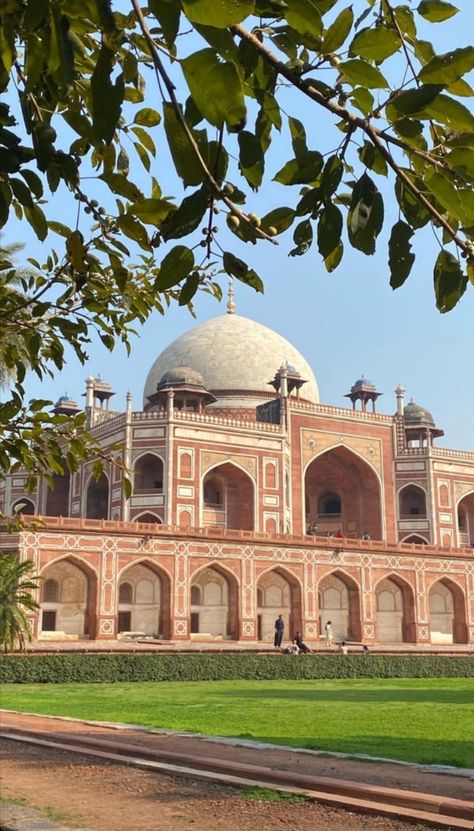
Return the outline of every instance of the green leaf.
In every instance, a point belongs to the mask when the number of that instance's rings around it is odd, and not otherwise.
[[[70,228],[62,223],[55,221],[48,221],[48,228],[59,235],[68,238],[71,232]]]
[[[433,119],[441,123],[446,125],[453,130],[474,132],[474,117],[468,108],[459,102],[441,93],[422,113],[418,114],[418,118],[426,118]]]
[[[143,198],[143,195],[139,188],[124,175],[116,173],[104,173],[99,178],[107,184],[111,191],[132,201],[135,201]]]
[[[322,46],[321,50],[323,54],[329,54],[339,49],[343,44],[351,30],[354,18],[351,5],[340,12],[340,13],[324,34]]]
[[[167,218],[170,214],[175,212],[176,208],[174,204],[164,199],[158,199],[148,198],[135,203],[128,208],[128,213],[137,217],[146,224],[150,224],[159,227]]]
[[[134,120],[134,124],[151,127],[160,124],[161,118],[160,113],[153,109],[148,107],[139,110],[135,115]]]
[[[198,272],[194,272],[187,278],[180,292],[179,301],[179,306],[183,306],[188,304],[192,299],[196,293],[199,286],[200,280]]]
[[[350,242],[353,247],[367,254],[374,254],[376,238],[382,229],[384,214],[382,197],[374,183],[366,173],[361,178],[357,181],[353,189],[350,207],[347,218],[348,233]]]
[[[382,27],[378,28],[368,28],[358,33],[349,46],[349,55],[357,55],[370,61],[382,61],[399,50],[401,43],[401,39],[396,30]]]
[[[390,111],[387,106],[387,115],[390,119],[390,114],[394,109],[396,119],[401,115],[407,115],[416,114],[436,99],[443,88],[441,85],[435,85],[427,84],[415,89],[402,92],[395,97],[390,103]]]
[[[376,88],[384,89],[389,87],[387,81],[379,70],[363,60],[353,59],[341,63],[338,68],[342,76],[342,82],[356,86],[360,85],[371,89]]]
[[[39,240],[43,241],[47,237],[48,231],[48,227],[46,218],[40,207],[36,203],[32,203],[29,205],[24,205],[24,212],[28,222],[30,224]]]
[[[368,89],[362,87],[358,87],[353,90],[350,101],[365,115],[371,113],[374,108],[374,98]]]
[[[471,149],[459,147],[452,150],[447,157],[445,157],[450,169],[455,171],[460,176],[467,181],[474,179],[474,153]]]
[[[343,219],[342,214],[338,207],[332,203],[328,203],[320,214],[317,231],[317,242],[319,251],[324,259],[336,248],[341,238],[343,223]]]
[[[301,246],[305,246],[307,250],[307,248],[312,244],[313,238],[313,229],[310,220],[304,220],[296,226],[293,235],[293,239],[296,245]]]
[[[173,104],[164,101],[163,110],[165,131],[176,171],[183,181],[185,186],[201,184],[204,178],[204,173],[201,166],[197,161],[195,153],[186,134]],[[190,128],[193,137],[200,150],[202,156],[207,159],[207,136],[205,131],[197,131]]]
[[[302,184],[308,184],[315,181],[318,177],[323,167],[323,156],[317,151],[308,151],[305,163],[300,165],[296,158],[289,161],[284,166],[275,176],[273,180],[285,185]]]
[[[194,256],[192,251],[185,246],[179,245],[173,248],[164,258],[161,264],[159,274],[156,283],[156,288],[160,291],[164,291],[181,282],[184,278],[188,276],[194,266]]]
[[[20,171],[20,173],[27,183],[34,196],[38,199],[41,199],[43,195],[43,186],[41,180],[36,173],[28,169],[24,169]]]
[[[463,273],[455,256],[444,249],[439,254],[436,261],[434,271],[434,286],[436,301],[436,306],[441,313],[445,313],[451,310],[456,304],[466,289],[467,283],[467,278]]]
[[[459,79],[448,86],[447,90],[450,94],[455,95],[461,97],[474,97],[474,91],[472,87],[463,79]]]
[[[292,144],[296,159],[301,165],[306,161],[308,153],[306,138],[306,132],[304,126],[301,121],[289,116],[288,121],[292,140]]]
[[[335,270],[341,261],[343,255],[344,249],[342,241],[339,242],[336,247],[324,259],[324,263],[326,270],[330,273]]]
[[[387,176],[388,172],[387,164],[384,158],[376,147],[370,142],[366,140],[361,148],[358,149],[358,154],[363,164],[370,169],[379,174]]]
[[[457,14],[459,10],[452,4],[443,0],[421,0],[417,10],[420,15],[431,22],[441,22]]]
[[[269,228],[274,228],[277,234],[282,233],[290,227],[295,217],[295,212],[293,209],[286,207],[280,207],[273,210],[264,216],[261,221],[261,228],[267,233]]]
[[[161,228],[163,236],[165,240],[179,238],[186,236],[196,229],[199,225],[205,213],[208,206],[208,193],[202,189],[200,189],[184,199],[178,209],[167,217]]]
[[[193,100],[202,114],[210,123],[219,128],[225,124],[230,132],[238,132],[245,126],[246,118],[246,110],[242,82],[236,66],[233,62],[220,62],[213,49],[203,49],[193,54],[181,61],[181,66]]]
[[[147,5],[156,18],[162,30],[165,41],[170,48],[174,46],[176,37],[179,30],[180,16],[180,4],[171,0],[148,0]]]
[[[298,34],[309,35],[317,38],[321,36],[323,29],[322,19],[316,4],[313,0],[291,0],[288,4],[288,8],[283,9],[283,13],[290,26],[295,29]]]
[[[395,194],[400,208],[411,227],[417,229],[422,227],[428,223],[431,217],[428,210],[417,198],[401,179],[397,178],[395,185]],[[400,168],[420,191],[424,191],[424,184],[415,176],[411,170]]]
[[[393,290],[400,287],[405,281],[409,275],[415,259],[415,255],[411,251],[411,247],[410,240],[413,235],[412,228],[400,219],[392,228],[391,234],[388,247],[389,253],[390,284]]]
[[[263,282],[256,272],[248,268],[247,264],[230,252],[224,252],[223,257],[223,265],[225,270],[229,275],[234,277],[253,288],[258,292],[263,293],[264,289]]]
[[[447,86],[469,72],[474,68],[474,47],[470,46],[464,48],[460,48],[450,52],[434,56],[421,70],[418,75],[419,79],[424,83],[433,84],[440,84]]]
[[[121,231],[129,238],[137,242],[143,249],[148,250],[150,249],[150,245],[147,232],[144,226],[136,218],[129,214],[125,214],[118,217],[116,221]]]
[[[93,131],[97,140],[102,140],[109,144],[112,140],[121,115],[121,107],[124,96],[124,83],[122,73],[116,79],[114,84],[111,80],[111,76],[115,55],[114,51],[103,43],[90,82],[91,86],[93,121]]]
[[[262,181],[264,170],[264,155],[259,141],[253,134],[247,131],[241,131],[238,136],[239,148],[240,148],[239,159],[239,167],[246,180],[253,189],[257,190]]]
[[[29,187],[21,180],[10,176],[9,183],[11,188],[14,196],[20,203],[20,204],[24,206],[32,204],[32,196]]]
[[[219,28],[225,28],[239,23],[252,13],[254,8],[254,0],[221,0],[217,3],[213,0],[182,0],[183,11],[189,20],[195,23],[213,26]]]
[[[343,164],[337,155],[332,155],[327,160],[324,167],[321,179],[320,190],[323,197],[328,199],[337,189],[343,176]]]

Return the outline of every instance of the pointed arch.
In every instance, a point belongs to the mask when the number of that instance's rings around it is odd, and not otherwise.
[[[416,630],[415,597],[413,588],[410,583],[396,573],[389,573],[378,579],[374,587],[376,627],[376,639],[380,642],[388,643],[405,642],[416,642]]]
[[[11,510],[12,515],[36,515],[36,509],[35,504],[33,500],[25,497],[25,498],[16,499],[12,505]]]
[[[201,478],[200,492],[201,516],[201,525],[223,527],[238,530],[256,530],[256,488],[254,478],[244,467],[233,460],[228,459],[213,465],[205,471]]]
[[[172,580],[170,574],[162,565],[147,557],[143,557],[128,564],[121,569],[118,576],[118,591],[117,632],[130,631],[143,631],[145,635],[170,639],[171,635],[171,610]],[[128,584],[132,590],[127,590],[129,599],[120,601],[121,587]]]
[[[466,612],[466,596],[460,585],[449,577],[443,576],[431,584],[428,591],[428,601],[431,643],[468,643],[468,634]]]
[[[190,632],[199,640],[199,634],[237,640],[239,639],[239,606],[240,586],[239,579],[230,569],[220,563],[214,561],[198,568],[190,575],[190,585],[201,587],[201,603],[190,607]]]
[[[134,459],[133,470],[133,494],[154,493],[162,493],[163,489],[165,465],[162,457],[157,451],[145,451]]]
[[[331,620],[335,637],[342,640],[360,641],[362,632],[361,623],[361,593],[359,584],[354,578],[342,569],[334,569],[319,579],[318,586],[320,629],[320,635],[324,630],[324,626],[328,620]]]
[[[64,635],[68,636],[96,638],[96,614],[98,581],[96,570],[82,559],[73,555],[66,555],[49,562],[39,571],[44,580],[45,589],[40,604],[41,611],[40,632],[58,632],[58,638]],[[50,592],[46,593],[46,585],[58,584],[54,594]]]
[[[460,496],[456,504],[457,529],[458,535],[458,545],[461,547],[469,547],[474,548],[474,489]]]
[[[274,635],[274,624],[276,617],[281,614],[285,623],[285,638],[292,638],[295,632],[303,629],[302,616],[302,587],[300,579],[288,568],[281,565],[269,567],[259,575],[257,582],[257,627],[258,639],[271,642]]]
[[[99,479],[95,479],[91,473],[86,485],[84,498],[85,504],[84,517],[91,519],[108,519],[109,513],[110,486],[109,479],[106,473],[102,472]]]
[[[69,516],[70,479],[71,480],[70,473],[65,473],[61,475],[53,474],[54,487],[47,486],[46,496],[45,516]]]
[[[422,485],[412,482],[406,482],[398,490],[398,495],[399,517],[401,520],[406,519],[410,519],[414,517],[426,518],[427,514],[427,491]]]
[[[359,538],[366,530],[372,539],[382,539],[385,535],[385,520],[383,494],[383,487],[380,475],[372,463],[351,447],[339,442],[313,455],[303,470],[302,530],[315,521],[321,533],[343,530],[346,536]]]
[[[146,511],[138,515],[133,518],[133,522],[136,522],[152,524],[162,524],[163,520],[160,516],[150,511]]]
[[[402,538],[399,542],[407,544],[429,545],[431,544],[427,538],[418,533],[414,534],[412,533]]]

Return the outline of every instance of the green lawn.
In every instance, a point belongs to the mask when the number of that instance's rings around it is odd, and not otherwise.
[[[472,679],[345,679],[308,681],[237,681],[92,684],[34,685],[5,685],[2,694],[2,707],[44,714],[61,715],[226,736],[234,736],[321,750],[368,754],[424,763],[440,763],[474,768],[474,685]]]

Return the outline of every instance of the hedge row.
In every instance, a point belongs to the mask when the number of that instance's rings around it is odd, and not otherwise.
[[[474,677],[474,657],[465,656],[335,655],[310,655],[302,656],[235,654],[200,654],[90,654],[68,655],[9,655],[0,657],[0,683],[55,683],[84,682],[88,683],[111,682],[240,680],[371,678],[409,678]]]

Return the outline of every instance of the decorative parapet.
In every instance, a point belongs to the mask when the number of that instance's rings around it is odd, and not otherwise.
[[[328,405],[308,403],[291,398],[288,401],[291,411],[302,411],[317,415],[331,415],[356,420],[375,422],[380,422],[386,424],[391,424],[395,421],[393,416],[375,413]]]
[[[37,531],[62,531],[93,532],[110,535],[115,534],[124,536],[128,535],[150,537],[174,537],[192,539],[226,540],[230,542],[266,543],[275,545],[279,547],[290,546],[329,549],[334,552],[373,552],[397,555],[410,553],[422,556],[431,556],[473,558],[474,549],[467,547],[458,548],[446,546],[396,542],[388,542],[384,540],[340,539],[335,537],[300,535],[252,531],[214,527],[196,527],[184,528],[174,525],[163,525],[156,523],[128,522],[117,520],[105,520],[68,517],[23,516],[24,533],[33,529]]]
[[[173,411],[173,420],[226,427],[268,433],[281,433],[281,429],[279,425],[253,421],[249,421],[197,413],[175,410]],[[162,420],[167,418],[167,413],[163,410],[158,411],[144,412],[136,412],[132,413],[132,421],[145,421]]]

